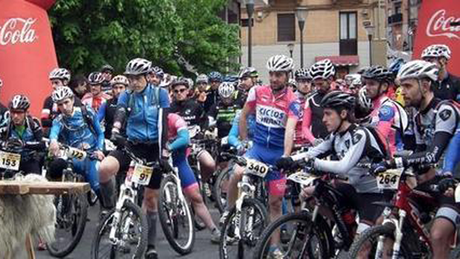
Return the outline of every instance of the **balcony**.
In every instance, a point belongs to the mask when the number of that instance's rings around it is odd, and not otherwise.
[[[392,15],[388,17],[388,25],[392,25],[402,23],[403,18],[402,13],[399,13]]]

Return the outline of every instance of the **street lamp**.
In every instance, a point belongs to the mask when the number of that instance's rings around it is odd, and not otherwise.
[[[287,47],[290,53],[290,58],[293,58],[293,55],[294,45],[295,47],[294,43],[291,43],[287,44]]]
[[[363,24],[367,34],[369,43],[369,61],[371,67],[373,65],[372,58],[372,39],[375,27],[369,22],[371,21],[364,21]]]
[[[303,41],[303,31],[305,26],[305,22],[308,12],[307,8],[303,7],[300,7],[296,8],[296,15],[300,32],[300,53],[301,59],[300,57],[301,63],[301,68],[303,68],[304,64]]]
[[[254,11],[254,0],[246,0],[246,7],[248,18],[248,66],[251,67],[252,65],[252,18]]]

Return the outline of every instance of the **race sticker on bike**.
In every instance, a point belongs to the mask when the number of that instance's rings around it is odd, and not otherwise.
[[[67,151],[67,156],[70,157],[74,158],[78,160],[84,160],[86,157],[86,152],[79,149],[74,148],[70,147]]]
[[[248,172],[248,173],[261,177],[265,177],[269,170],[269,167],[263,163],[259,162],[256,160],[251,159],[247,159],[247,164],[246,168]]]
[[[400,179],[403,169],[391,169],[384,172],[380,173],[376,176],[377,180],[377,184],[379,189],[395,190],[398,189]]]
[[[148,183],[149,183],[153,173],[153,167],[144,166],[139,164],[136,164],[134,168],[134,171],[131,180],[136,183],[140,185],[148,185]]]
[[[303,186],[309,186],[312,182],[318,178],[318,176],[316,176],[302,172],[297,172],[299,173],[296,173],[289,175],[287,179],[293,181],[302,185]]]
[[[20,162],[21,158],[21,155],[19,154],[0,151],[0,168],[10,170],[18,171],[19,169]]]

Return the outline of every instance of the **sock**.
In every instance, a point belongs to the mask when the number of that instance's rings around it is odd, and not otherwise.
[[[147,211],[148,230],[148,246],[153,246],[155,245],[156,233],[156,225],[158,214],[158,212]]]
[[[116,194],[115,187],[115,181],[113,177],[107,182],[105,183],[100,183],[100,201],[103,208],[109,209],[113,208],[115,205]]]

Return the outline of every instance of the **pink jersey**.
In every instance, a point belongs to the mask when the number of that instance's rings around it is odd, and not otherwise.
[[[169,113],[168,116],[168,140],[174,140],[177,136],[177,132],[183,129],[187,129],[187,124],[183,119],[183,118],[178,115],[174,113]]]
[[[299,111],[299,118],[296,125],[295,135],[294,142],[295,145],[303,145],[309,143],[308,139],[304,136],[303,127],[302,128],[303,123],[303,119],[304,111],[303,107],[305,106],[306,99],[306,95],[296,92],[296,94],[298,98],[301,109]]]
[[[371,117],[370,126],[376,127],[383,136],[386,136],[387,140],[388,140],[391,154],[393,154],[396,150],[396,136],[397,128],[399,128],[399,114],[398,109],[393,102],[387,96],[383,95],[373,101],[373,110],[370,115]]]
[[[254,143],[268,147],[283,148],[286,123],[288,118],[293,118],[297,121],[299,119],[300,111],[300,105],[296,96],[292,90],[288,88],[274,95],[270,86],[257,86],[250,89],[246,103],[252,111],[255,111],[256,117],[256,123],[254,137]]]

